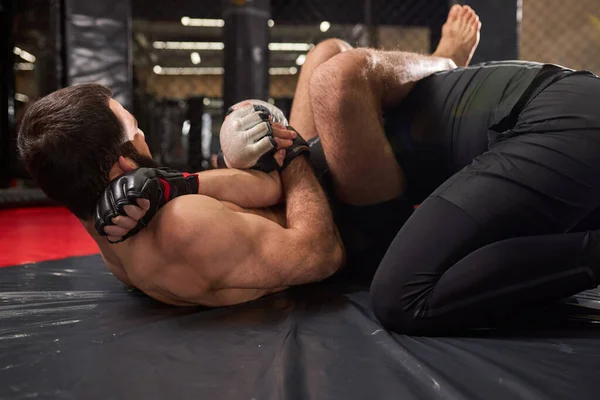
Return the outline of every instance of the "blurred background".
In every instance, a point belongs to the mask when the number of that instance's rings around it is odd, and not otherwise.
[[[2,38],[0,156],[0,188],[32,186],[16,154],[15,139],[20,120],[29,106],[39,98],[62,87],[83,82],[97,82],[111,87],[116,98],[136,116],[156,159],[163,164],[186,170],[200,170],[209,167],[210,156],[218,151],[218,133],[227,107],[244,98],[262,98],[289,112],[298,76],[307,52],[322,40],[333,37],[344,39],[352,45],[428,53],[436,46],[452,0],[185,0],[107,0],[93,3],[88,0],[0,0]],[[519,59],[553,63],[600,73],[600,0],[472,0],[458,3],[471,5],[480,16],[483,24],[481,44],[473,62],[508,59]]]

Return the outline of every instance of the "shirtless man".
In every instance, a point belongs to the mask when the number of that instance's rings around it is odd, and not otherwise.
[[[333,189],[329,194],[341,234],[337,230],[328,199],[305,156],[293,158],[281,173],[228,169],[201,172],[190,176],[157,170],[134,118],[98,86],[80,86],[63,89],[37,102],[25,116],[19,136],[19,149],[31,175],[50,197],[69,208],[82,222],[88,232],[97,242],[108,267],[118,278],[157,299],[170,304],[219,306],[245,302],[290,286],[324,279],[341,270],[352,270],[352,263],[359,267],[364,259],[371,261],[366,275],[372,275],[389,244],[412,210],[412,205],[402,197],[406,183],[378,118],[382,109],[396,105],[417,81],[436,72],[467,65],[478,42],[480,23],[475,13],[468,7],[454,6],[449,16],[439,47],[432,56],[351,48],[340,40],[328,40],[318,45],[308,56],[300,76],[290,122],[295,129],[316,148],[322,148],[327,162],[327,173],[316,170],[325,183],[330,176]],[[97,199],[105,195],[121,215],[104,228],[110,239],[116,239],[138,224],[149,208],[154,212],[157,205],[140,199],[151,185],[151,198],[164,205],[145,228],[121,243],[112,244],[96,232],[93,219]],[[275,122],[272,126],[276,144],[282,149],[289,147],[296,134]],[[126,186],[109,186],[109,195],[103,189],[117,177]],[[274,154],[280,164],[284,161],[283,152]],[[314,151],[310,160],[318,161],[318,151]],[[283,197],[285,207],[274,208]],[[245,153],[246,147],[231,150]],[[344,244],[349,254],[344,258]]]

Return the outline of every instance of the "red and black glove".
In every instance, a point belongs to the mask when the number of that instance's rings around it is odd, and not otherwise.
[[[150,207],[134,228],[132,229],[116,243],[121,242],[134,235],[147,225],[159,209],[169,201],[179,196],[198,193],[199,185],[198,175],[183,173],[167,168],[140,168],[121,175],[110,182],[97,204],[95,218],[95,228],[100,235],[105,236],[104,228],[109,225],[114,225],[112,219],[118,216],[127,216],[123,206],[130,205],[137,205],[137,199],[146,199],[150,201]]]

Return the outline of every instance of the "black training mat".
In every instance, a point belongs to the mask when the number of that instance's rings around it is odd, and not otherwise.
[[[381,329],[368,308],[368,296],[364,289],[328,284],[306,286],[244,305],[220,309],[176,308],[162,305],[137,292],[126,289],[104,268],[100,256],[89,256],[0,269],[0,399],[331,399],[486,399],[600,399],[600,328],[600,291],[586,292],[564,304],[525,313],[504,330],[484,330],[453,338],[427,338],[392,335]]]

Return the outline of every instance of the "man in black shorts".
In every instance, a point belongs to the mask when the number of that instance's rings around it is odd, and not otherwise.
[[[571,71],[557,66],[520,62],[499,62],[467,67],[478,41],[480,22],[469,6],[454,6],[444,27],[442,41],[433,56],[362,49],[352,50],[342,42],[329,40],[308,56],[300,77],[292,113],[293,126],[312,144],[311,160],[325,182],[331,182],[336,220],[348,252],[349,271],[358,272],[361,260],[377,261],[392,242],[373,278],[371,294],[374,312],[385,326],[401,333],[438,334],[478,325],[509,312],[513,306],[558,299],[596,286],[600,265],[600,236],[586,229],[598,229],[594,211],[600,207],[600,124],[599,112],[600,80],[591,73]],[[421,204],[413,214],[412,204]],[[365,277],[374,272],[365,267]],[[318,160],[321,147],[324,162]]]

